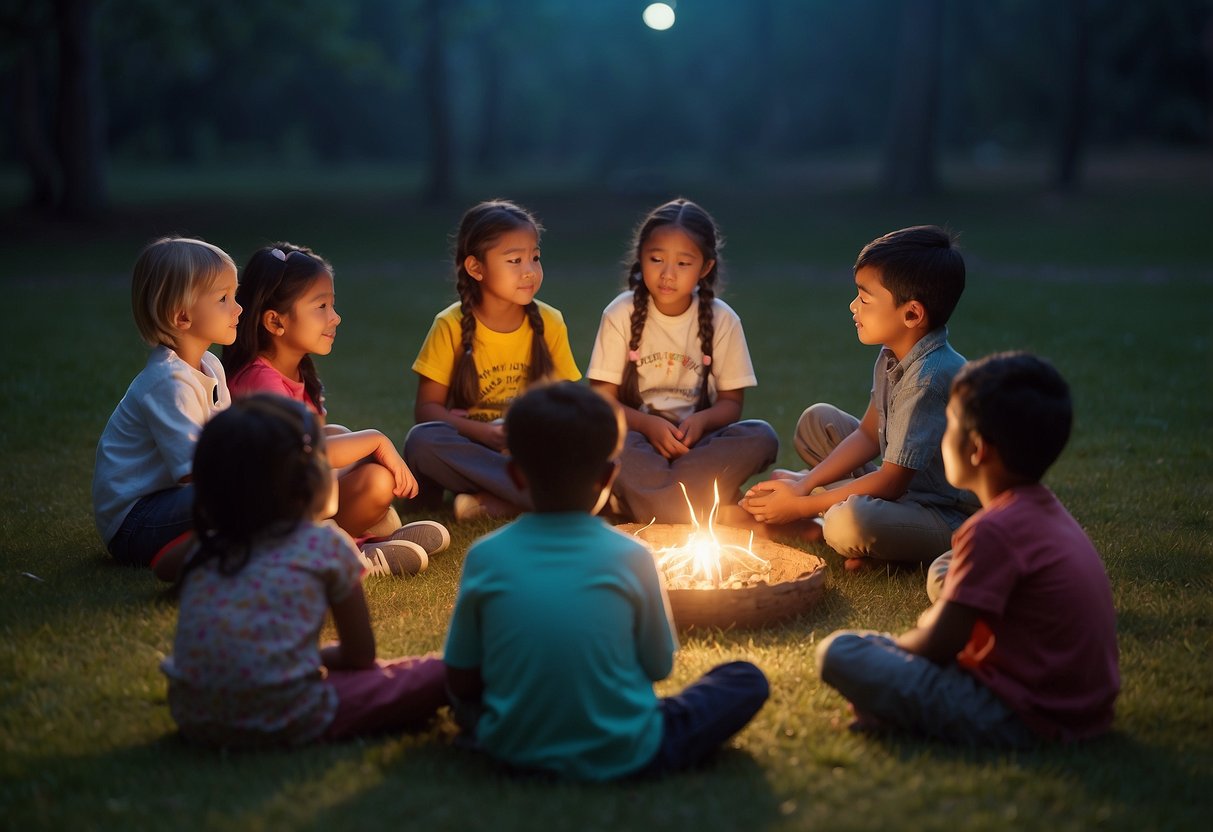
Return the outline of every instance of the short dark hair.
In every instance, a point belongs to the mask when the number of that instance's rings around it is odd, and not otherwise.
[[[505,427],[510,454],[526,477],[537,509],[548,510],[559,507],[578,508],[590,495],[588,489],[601,474],[605,465],[619,453],[623,435],[622,412],[616,404],[588,387],[565,381],[535,386],[512,403],[505,418]]]
[[[959,406],[961,427],[975,432],[996,449],[1009,472],[1034,481],[1040,480],[1065,447],[1071,432],[1073,416],[1069,386],[1053,365],[1044,359],[1025,352],[1003,352],[969,362],[959,371],[952,384],[951,394]]]
[[[932,224],[906,228],[886,234],[867,244],[860,252],[854,266],[855,273],[866,266],[879,270],[882,284],[891,294],[898,307],[911,300],[918,300],[925,308],[930,328],[935,329],[947,323],[964,290],[966,271],[963,257],[952,234]]]

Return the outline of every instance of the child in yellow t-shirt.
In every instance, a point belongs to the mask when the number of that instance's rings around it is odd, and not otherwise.
[[[508,201],[490,201],[478,204],[464,213],[457,235],[455,263],[459,300],[438,314],[412,368],[420,376],[414,413],[417,423],[405,440],[404,457],[421,485],[421,498],[438,499],[444,489],[455,493],[455,518],[462,521],[484,516],[508,517],[530,508],[529,499],[507,476],[503,419],[510,402],[530,384],[541,379],[576,381],[582,377],[570,350],[566,325],[559,310],[534,299],[543,281],[539,244],[540,224],[528,211]]]

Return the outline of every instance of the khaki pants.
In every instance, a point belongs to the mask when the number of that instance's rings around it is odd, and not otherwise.
[[[890,561],[921,562],[932,560],[949,548],[955,526],[940,509],[915,501],[914,492],[908,492],[894,501],[854,494],[824,513],[824,537],[827,544],[846,558],[871,557]],[[801,458],[811,466],[817,465],[846,437],[858,429],[860,423],[857,418],[830,404],[815,404],[804,411],[797,424],[794,445]],[[878,470],[878,464],[870,462],[852,472],[853,479]],[[851,480],[844,480],[825,487],[835,488]]]

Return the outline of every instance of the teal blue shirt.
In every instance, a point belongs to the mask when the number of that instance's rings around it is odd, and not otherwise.
[[[515,766],[550,770],[575,779],[606,780],[643,768],[656,753],[663,735],[662,718],[652,683],[669,675],[677,645],[668,604],[650,551],[634,539],[583,512],[527,514],[475,543],[468,551],[446,644],[444,660],[454,668],[479,668],[484,684],[482,711],[476,730],[477,740],[488,753]]]

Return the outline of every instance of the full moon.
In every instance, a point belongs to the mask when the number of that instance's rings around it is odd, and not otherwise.
[[[675,22],[675,12],[672,6],[666,3],[653,3],[646,7],[642,15],[644,23],[653,30],[663,31],[671,28]]]

